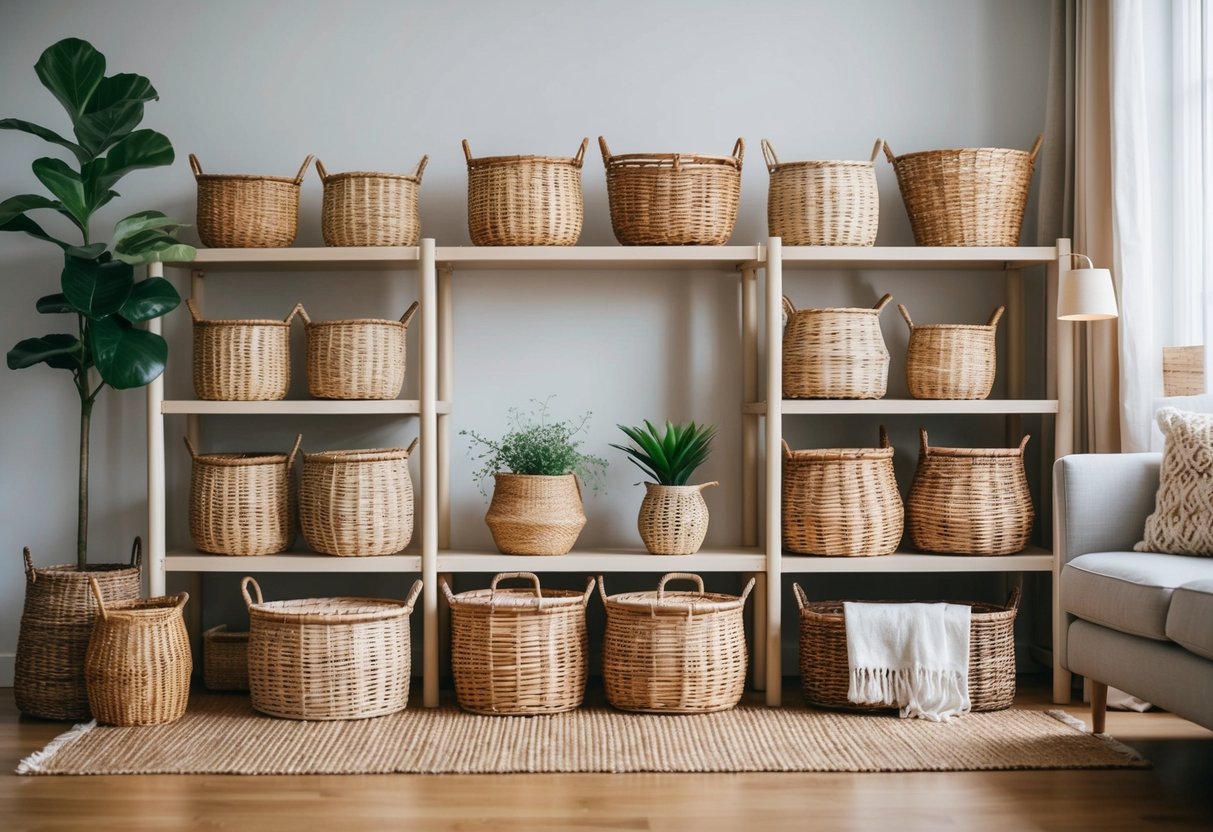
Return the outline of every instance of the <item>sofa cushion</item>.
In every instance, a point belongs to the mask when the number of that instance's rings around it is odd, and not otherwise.
[[[1143,539],[1133,548],[1140,552],[1150,551],[1189,555],[1213,556],[1213,414],[1191,413],[1166,407],[1156,414],[1157,423],[1166,439],[1155,510],[1146,520]]]
[[[1188,583],[1174,590],[1167,618],[1165,632],[1168,637],[1190,651],[1213,661],[1213,578]]]
[[[1213,580],[1213,560],[1187,556],[1129,552],[1087,553],[1073,559],[1064,568],[1060,580],[1061,604],[1065,611],[1080,618],[1123,632],[1160,640],[1167,640],[1167,619],[1173,591],[1178,587],[1195,582]]]

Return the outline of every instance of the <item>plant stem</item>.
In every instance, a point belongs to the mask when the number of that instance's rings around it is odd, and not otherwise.
[[[77,545],[77,568],[82,571],[86,568],[87,561],[88,500],[89,458],[89,436],[93,401],[88,395],[86,379],[81,387],[80,452],[78,526]]]

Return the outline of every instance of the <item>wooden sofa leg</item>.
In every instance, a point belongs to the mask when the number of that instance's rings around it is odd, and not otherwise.
[[[1094,680],[1090,680],[1091,692],[1090,698],[1093,728],[1093,733],[1099,734],[1105,733],[1108,685]]]

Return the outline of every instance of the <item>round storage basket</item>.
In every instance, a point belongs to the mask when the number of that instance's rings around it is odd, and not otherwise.
[[[408,465],[409,455],[418,443],[415,439],[407,449],[377,449],[324,452],[304,455],[299,511],[303,534],[310,548],[319,553],[338,556],[370,556],[394,554],[403,550],[411,540],[414,526],[414,496]]]
[[[906,356],[906,377],[910,395],[917,399],[954,400],[982,400],[988,397],[992,389],[996,372],[996,325],[1006,309],[1000,306],[994,311],[986,325],[916,325],[904,305],[898,307],[910,330]]]
[[[1024,468],[1024,450],[1030,437],[1026,434],[1016,449],[929,448],[926,429],[920,429],[920,458],[906,503],[910,537],[914,546],[922,551],[943,554],[986,555],[1006,555],[1022,551],[1027,545],[1034,518],[1033,506]]]
[[[419,240],[418,194],[428,157],[424,155],[411,175],[359,171],[329,174],[320,160],[316,159],[316,167],[323,184],[322,215],[322,233],[327,246],[416,246]]]
[[[871,246],[875,244],[879,219],[879,197],[874,162],[883,145],[883,139],[876,139],[869,161],[808,161],[780,162],[769,141],[763,138],[761,146],[770,176],[768,196],[768,234],[782,238],[784,245],[839,246]]]
[[[468,169],[468,226],[472,244],[479,246],[571,246],[577,244],[583,225],[582,167],[588,142],[586,137],[574,157],[518,156],[473,157],[467,139],[462,142]]]
[[[407,706],[411,668],[410,614],[423,583],[415,581],[406,600],[340,597],[265,602],[256,580],[245,576],[240,587],[249,613],[248,672],[251,703],[255,710],[276,717],[305,720],[347,720],[389,715]]]
[[[567,554],[572,548],[586,522],[578,479],[575,474],[555,475],[530,475],[499,472],[494,475],[495,482],[493,496],[485,519],[498,550],[503,554],[520,555],[556,556]]]
[[[787,551],[802,554],[854,557],[889,555],[896,551],[903,533],[904,512],[894,473],[893,460],[894,450],[882,425],[879,448],[805,450],[793,451],[784,440],[782,525],[783,545]]]
[[[191,297],[186,303],[193,322],[193,379],[195,392],[199,399],[213,401],[268,401],[285,399],[290,385],[290,324],[303,307],[298,303],[284,320],[257,319],[249,320],[208,320],[201,318]]]
[[[892,706],[851,703],[848,699],[849,685],[849,667],[844,606],[842,601],[809,601],[798,583],[793,586],[800,612],[800,669],[803,694],[808,704],[821,707],[867,711],[887,709]],[[1000,710],[1011,707],[1016,690],[1014,624],[1021,591],[1017,587],[1012,590],[1005,606],[983,603],[961,602],[971,607],[970,624],[968,687],[971,709],[976,712]]]
[[[894,169],[917,244],[921,246],[1017,246],[1034,165],[1042,140],[1040,135],[1030,151],[996,148],[968,148],[925,151],[895,156],[886,142],[884,151]]]
[[[190,154],[189,161],[197,182],[197,223],[199,235],[204,245],[214,248],[270,248],[291,246],[297,234],[300,192],[300,186],[313,157],[309,154],[294,178],[254,175],[204,174],[196,155]]]
[[[661,578],[656,591],[630,592],[607,597],[602,576],[597,579],[607,615],[603,649],[603,675],[608,701],[616,708],[631,711],[676,714],[704,713],[729,709],[736,705],[743,693],[747,664],[743,611],[745,602],[756,581],[751,577],[740,596],[706,593],[700,576],[684,573],[670,573]],[[695,582],[696,591],[666,591],[667,584],[675,579]]]
[[[307,339],[306,366],[309,395],[317,398],[349,400],[391,400],[399,395],[405,377],[407,328],[419,305],[415,301],[398,321],[375,319],[355,319],[312,322],[301,306],[300,315],[304,320]]]
[[[249,690],[248,671],[248,654],[249,632],[229,631],[226,625],[218,625],[203,632],[204,685],[210,690],[223,691],[245,691]]]
[[[739,204],[744,141],[738,138],[731,156],[712,156],[673,153],[611,154],[604,138],[600,136],[599,141],[605,167],[611,219],[615,237],[623,245],[725,245],[732,234]]]
[[[786,296],[782,299],[787,321],[783,336],[782,381],[784,395],[789,398],[858,399],[880,399],[886,394],[890,358],[879,323],[879,315],[892,297],[886,293],[872,308],[821,308],[797,310]]]
[[[587,675],[586,609],[594,587],[594,580],[589,578],[584,592],[541,588],[537,575],[527,572],[500,573],[494,577],[489,588],[453,594],[445,579],[441,584],[451,612],[451,660],[457,700],[461,708],[474,713],[525,715],[559,713],[577,708],[582,703]],[[530,588],[503,588],[498,585],[506,579],[530,580]]]
[[[185,442],[192,459],[189,517],[190,534],[195,546],[201,551],[219,555],[252,556],[277,554],[286,551],[294,543],[296,530],[296,497],[294,463],[302,438],[300,433],[289,453],[281,454],[259,452],[199,454],[187,436]]]

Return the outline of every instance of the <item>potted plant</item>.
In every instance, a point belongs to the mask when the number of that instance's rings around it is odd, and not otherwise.
[[[480,465],[475,474],[483,492],[489,476],[494,479],[493,497],[485,519],[498,550],[504,554],[535,555],[562,555],[570,551],[586,521],[577,477],[596,491],[607,466],[606,460],[580,451],[582,442],[575,437],[584,432],[591,414],[587,412],[578,420],[551,420],[548,400],[536,402],[534,412],[527,414],[514,407],[509,410],[508,429],[500,440],[490,439],[475,431],[462,431],[480,451],[472,456]]]
[[[160,259],[191,260],[195,251],[173,237],[180,225],[158,211],[140,211],[119,221],[109,242],[94,242],[89,229],[92,215],[119,195],[113,187],[131,171],[171,164],[175,156],[169,139],[154,130],[136,129],[144,116],[144,104],[159,97],[148,79],[128,72],[105,76],[106,58],[84,40],[66,38],[47,49],[34,66],[39,79],[69,113],[74,138],[14,117],[0,120],[0,128],[30,134],[70,152],[77,165],[49,156],[32,162],[33,173],[49,194],[23,194],[0,201],[0,230],[22,232],[55,245],[62,255],[61,291],[38,299],[38,313],[71,315],[76,324],[75,333],[57,333],[22,340],[7,353],[8,368],[21,369],[41,364],[69,372],[80,400],[80,448],[76,563],[35,570],[26,549],[27,592],[17,652],[14,684],[18,707],[26,714],[74,720],[89,715],[82,668],[96,603],[89,589],[89,576],[97,577],[107,601],[139,596],[138,541],[130,564],[87,564],[88,492],[90,419],[95,400],[105,388],[126,389],[147,385],[164,371],[168,346],[162,337],[138,326],[171,311],[181,301],[174,287],[161,277],[135,280],[134,265]],[[50,210],[66,218],[82,237],[79,245],[57,238],[28,215],[33,210]]]
[[[629,455],[629,459],[653,480],[644,482],[646,492],[638,516],[638,529],[648,551],[655,555],[678,555],[695,554],[702,544],[708,528],[708,509],[701,492],[708,487],[718,485],[715,481],[694,485],[687,484],[692,474],[707,459],[716,429],[713,425],[698,425],[694,422],[674,425],[667,421],[661,431],[646,419],[643,427],[618,426],[634,444],[627,446],[611,444]]]

